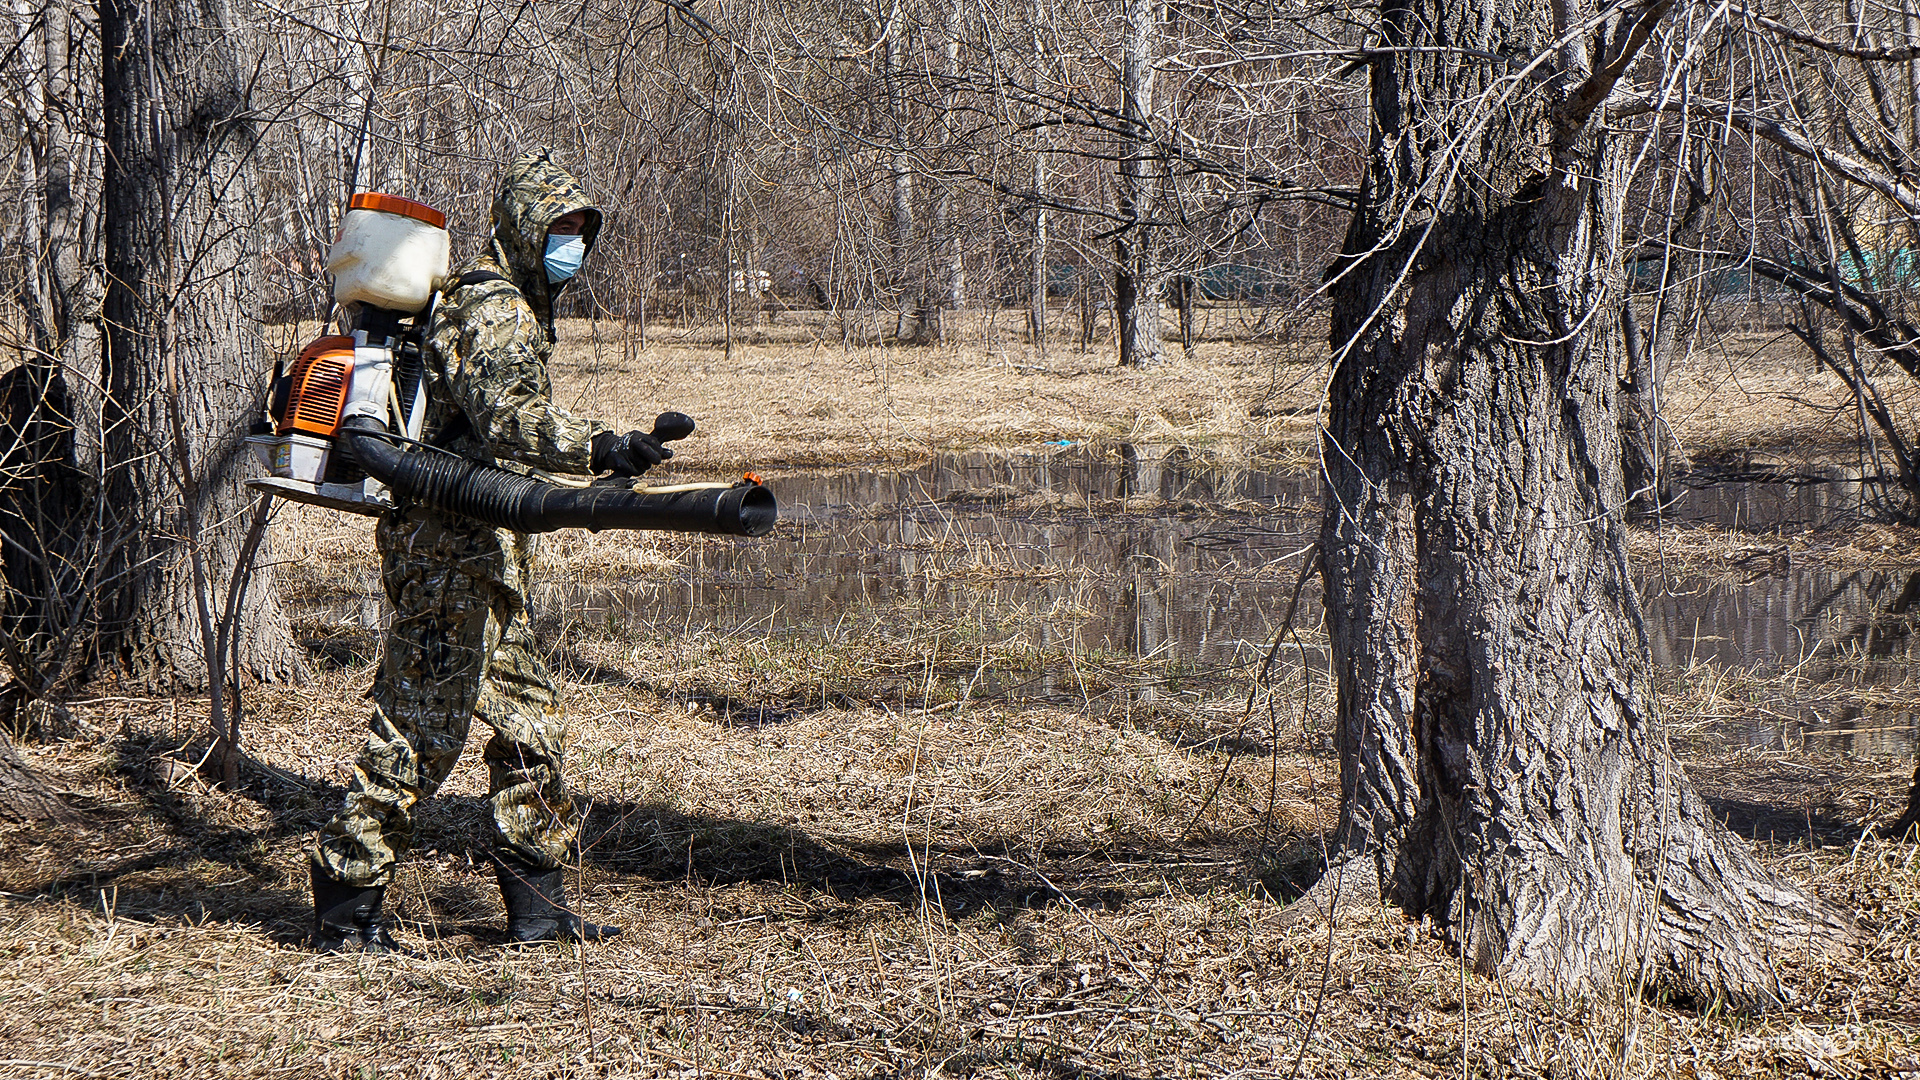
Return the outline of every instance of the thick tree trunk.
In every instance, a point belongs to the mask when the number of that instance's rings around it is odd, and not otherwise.
[[[1155,41],[1160,0],[1127,0],[1125,36],[1122,43],[1121,112],[1134,136],[1123,150],[1119,166],[1119,213],[1127,223],[1115,234],[1115,315],[1120,366],[1146,366],[1163,359],[1160,332],[1160,279],[1153,226],[1156,165],[1150,135],[1155,73]]]
[[[251,470],[243,439],[258,408],[262,365],[255,289],[257,220],[252,169],[257,132],[237,62],[248,37],[219,0],[140,5],[124,0],[101,4],[102,39],[114,43],[103,64],[105,142],[109,150],[103,193],[105,232],[104,470],[99,510],[117,544],[106,556],[98,592],[104,659],[138,681],[159,686],[204,687],[215,623],[245,537],[250,500],[241,482]],[[237,624],[248,663],[260,674],[281,677],[297,670],[291,635],[269,572],[262,570],[247,590]]]
[[[1381,9],[1382,48],[1371,58],[1373,151],[1336,279],[1323,564],[1339,698],[1336,734],[1342,765],[1341,845],[1354,872],[1328,876],[1348,887],[1372,880],[1380,896],[1443,927],[1479,972],[1556,993],[1607,988],[1625,977],[1703,1000],[1761,1004],[1774,997],[1772,956],[1795,948],[1828,949],[1850,938],[1850,921],[1772,876],[1714,818],[1688,782],[1654,723],[1649,653],[1626,560],[1617,410],[1620,170],[1600,131],[1591,126],[1596,48],[1573,33],[1551,63],[1563,70],[1522,90],[1480,56],[1534,57],[1591,17],[1615,48],[1630,35],[1592,10],[1537,0],[1388,0]]]

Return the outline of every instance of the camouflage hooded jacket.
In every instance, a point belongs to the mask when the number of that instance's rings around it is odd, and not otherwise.
[[[547,231],[555,220],[578,209],[588,211],[582,234],[590,252],[600,226],[600,215],[576,179],[541,149],[520,157],[506,168],[492,208],[493,235],[490,247],[464,270],[487,271],[505,278],[452,288],[443,298],[429,326],[429,376],[433,381],[425,435],[459,453],[567,473],[590,473],[591,439],[609,426],[573,415],[553,402],[547,364],[553,350],[553,300],[564,285],[549,285],[543,268]]]

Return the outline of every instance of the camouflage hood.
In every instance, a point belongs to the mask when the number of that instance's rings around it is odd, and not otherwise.
[[[543,268],[548,229],[555,220],[577,210],[589,211],[582,233],[589,253],[595,244],[602,217],[576,177],[554,162],[550,151],[543,147],[517,158],[504,171],[492,208],[493,238],[489,252],[480,259],[481,266],[507,276],[532,306],[551,334],[552,300],[566,284],[549,285]]]

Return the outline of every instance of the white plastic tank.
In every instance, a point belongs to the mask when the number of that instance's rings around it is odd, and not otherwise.
[[[337,240],[329,252],[326,269],[334,276],[334,298],[341,303],[360,302],[401,313],[414,313],[425,307],[439,281],[447,277],[450,261],[450,240],[442,213],[429,206],[400,197],[364,191],[352,196]]]

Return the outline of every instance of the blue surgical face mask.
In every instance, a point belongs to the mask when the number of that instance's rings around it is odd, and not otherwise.
[[[549,282],[555,284],[566,281],[576,275],[581,267],[587,250],[584,236],[579,235],[548,235],[544,263],[547,278]]]

